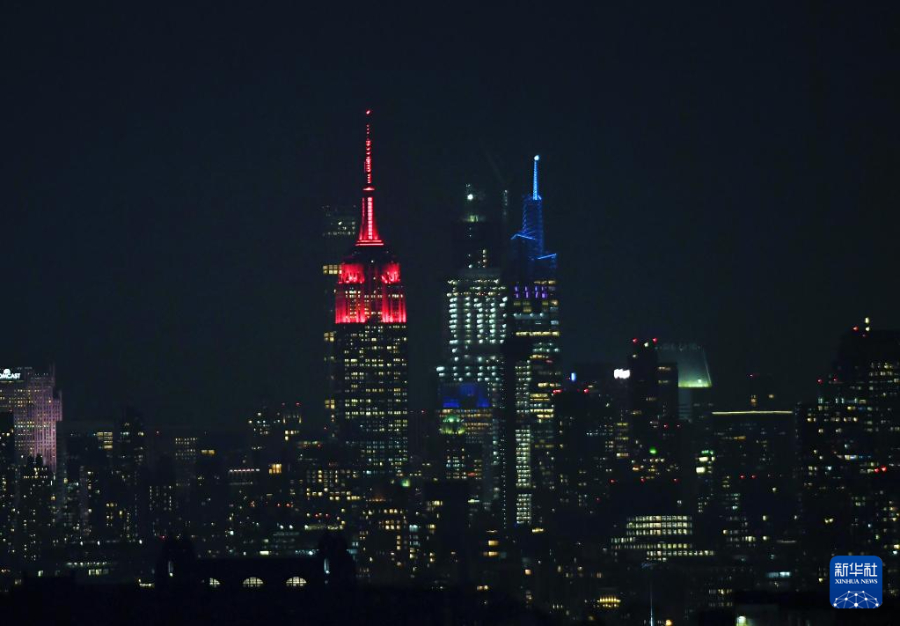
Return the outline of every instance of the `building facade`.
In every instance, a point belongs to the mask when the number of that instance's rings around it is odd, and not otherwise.
[[[514,389],[508,396],[515,399],[516,425],[509,430],[508,444],[515,448],[516,524],[540,524],[552,513],[555,487],[555,430],[553,420],[553,394],[562,388],[562,371],[560,361],[560,327],[556,272],[556,254],[547,252],[544,247],[542,198],[538,190],[538,156],[534,156],[532,193],[524,199],[522,228],[512,239],[511,262],[508,271],[507,336],[515,339],[522,354],[514,361]]]
[[[56,425],[63,418],[62,400],[60,392],[56,387],[54,367],[42,372],[29,367],[0,369],[0,412],[12,412],[14,417],[15,439],[16,454],[20,463],[31,457],[41,456],[51,472],[55,471],[57,462]]]
[[[502,372],[501,348],[505,333],[506,290],[502,280],[500,207],[493,211],[487,206],[483,193],[467,184],[462,213],[452,226],[452,255],[455,274],[446,282],[446,305],[443,329],[444,343],[443,364],[437,368],[440,385],[440,415],[442,439],[445,445],[443,462],[445,476],[455,475],[468,482],[474,507],[488,506],[494,498],[493,474],[499,463],[497,426]]]
[[[804,552],[808,565],[805,571],[818,572],[818,577],[827,577],[828,559],[835,554],[877,554],[884,560],[886,591],[896,598],[900,592],[895,582],[900,571],[898,548],[900,541],[900,504],[895,475],[900,466],[900,331],[873,330],[867,318],[863,324],[855,326],[842,336],[831,374],[819,380],[817,400],[798,407],[797,428],[800,454],[799,483]]]
[[[322,234],[324,257],[322,267],[322,275],[326,302],[324,324],[324,358],[326,378],[324,405],[325,422],[333,435],[335,431],[335,315],[335,292],[340,272],[341,260],[348,249],[353,245],[359,229],[359,216],[357,210],[349,206],[327,205],[322,208],[323,225]]]

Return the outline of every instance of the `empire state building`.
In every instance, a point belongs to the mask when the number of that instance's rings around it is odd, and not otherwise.
[[[371,111],[367,111],[363,191],[360,226],[356,243],[348,252],[341,263],[335,294],[335,416],[340,438],[357,453],[361,471],[365,476],[390,479],[403,477],[408,458],[407,437],[408,415],[408,349],[405,299],[399,263],[379,236],[375,218],[371,124]]]

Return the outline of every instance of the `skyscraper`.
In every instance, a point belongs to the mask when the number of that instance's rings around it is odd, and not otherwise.
[[[448,480],[462,480],[468,484],[469,502],[473,509],[486,508],[493,498],[493,488],[492,473],[495,465],[492,453],[494,449],[493,440],[495,436],[495,415],[486,385],[479,383],[459,383],[441,385],[440,436],[442,444],[442,460],[443,470],[440,474]]]
[[[704,445],[697,457],[696,472],[698,483],[698,508],[706,533],[715,544],[717,552],[746,559],[753,556],[772,561],[783,548],[776,541],[785,537],[786,531],[794,522],[796,495],[793,481],[796,456],[796,425],[794,412],[789,410],[755,410],[714,411],[704,417]]]
[[[55,385],[55,372],[52,367],[46,372],[39,372],[29,367],[0,369],[0,412],[9,411],[13,413],[14,419],[16,453],[20,464],[29,457],[41,456],[44,463],[51,471],[55,471],[57,459],[56,438],[56,424],[63,419],[61,396]]]
[[[408,413],[408,373],[406,307],[399,262],[380,238],[375,219],[371,126],[368,120],[371,112],[367,111],[362,212],[357,242],[341,262],[335,297],[335,414],[340,437],[357,452],[361,470],[366,477],[401,478],[408,460],[407,439]]]
[[[459,384],[468,383],[482,383],[487,387],[492,401],[496,403],[500,381],[500,348],[504,335],[504,312],[506,300],[500,264],[500,223],[485,205],[483,194],[467,184],[463,212],[452,228],[452,252],[455,275],[447,281],[446,302],[444,364],[437,369],[441,383]]]
[[[658,345],[657,350],[660,364],[674,363],[677,367],[678,378],[677,382],[678,392],[678,414],[680,419],[684,421],[697,420],[710,410],[711,404],[710,399],[712,386],[712,382],[704,348],[695,343],[685,342],[669,342]]]
[[[443,364],[437,368],[441,389],[442,432],[450,428],[457,434],[464,434],[466,457],[472,465],[465,471],[474,499],[486,505],[493,499],[493,471],[498,465],[497,426],[502,364],[501,348],[505,332],[506,290],[502,280],[500,206],[491,211],[486,204],[484,194],[467,184],[462,214],[452,227],[452,255],[455,273],[447,282],[444,327],[445,342]]]
[[[512,239],[512,264],[509,270],[508,321],[507,333],[527,343],[529,355],[523,360],[517,361],[515,368],[515,394],[517,421],[514,435],[519,478],[515,479],[518,486],[517,522],[523,524],[538,522],[552,509],[554,483],[554,433],[552,397],[554,391],[562,388],[562,373],[559,360],[560,350],[559,306],[556,275],[556,253],[546,253],[544,245],[542,198],[538,190],[538,156],[534,156],[532,194],[524,199],[522,228]],[[534,519],[534,507],[529,501],[532,488],[535,495],[534,503],[543,512]]]
[[[139,540],[142,528],[143,501],[147,464],[146,432],[141,414],[133,408],[126,407],[116,426],[114,442],[116,486],[117,507],[120,512],[118,521],[120,534],[126,541],[135,542]]]
[[[872,330],[868,317],[863,324],[855,326],[842,336],[831,376],[820,378],[816,402],[799,406],[797,425],[800,453],[799,469],[801,516],[803,521],[804,543],[811,571],[827,567],[829,555],[857,553],[879,554],[884,561],[886,591],[896,596],[900,591],[896,583],[900,565],[897,547],[900,543],[900,503],[894,475],[900,466],[900,331]]]
[[[561,509],[557,515],[567,512],[593,513],[599,502],[606,503],[609,482],[613,477],[616,438],[615,433],[617,412],[607,396],[587,386],[573,385],[571,388],[554,395],[554,409],[556,432],[556,491]]]
[[[335,347],[335,291],[340,271],[341,260],[349,247],[351,247],[358,232],[359,220],[356,210],[350,206],[327,205],[323,208],[323,225],[322,234],[324,258],[322,268],[326,305],[325,309],[324,352],[326,383],[324,403],[325,423],[334,435],[335,428],[335,384],[334,377]]]
[[[196,477],[196,467],[199,454],[199,439],[197,435],[180,433],[173,438],[174,456],[174,465],[178,495],[181,500],[187,500],[190,495],[191,486]]]
[[[42,458],[29,456],[19,469],[18,492],[18,505],[16,515],[15,538],[15,550],[19,560],[31,564],[38,562],[44,557],[52,544],[54,494],[51,469],[44,464]]]
[[[676,364],[660,364],[656,338],[644,340],[635,337],[632,341],[632,352],[629,358],[629,405],[631,421],[630,425],[632,444],[631,458],[636,472],[640,478],[649,480],[661,478],[672,481],[679,476],[680,449],[678,415],[678,389],[679,373]]]
[[[513,248],[512,252],[517,280],[527,282],[546,280],[551,280],[555,283],[556,265],[557,255],[546,251],[544,245],[543,210],[543,199],[539,192],[538,171],[539,155],[535,155],[533,162],[533,170],[532,193],[523,199],[522,218],[522,229],[513,235]]]

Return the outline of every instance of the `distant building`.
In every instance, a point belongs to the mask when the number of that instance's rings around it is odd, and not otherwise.
[[[680,374],[675,363],[664,364],[660,362],[656,338],[644,340],[634,337],[628,363],[628,376],[626,380],[629,392],[630,428],[632,447],[630,454],[635,472],[645,480],[661,480],[671,482],[679,478],[681,466],[681,427],[678,416],[678,390],[676,386]]]
[[[457,586],[470,575],[462,566],[466,561],[469,536],[468,531],[468,522],[471,517],[469,503],[469,491],[465,483],[457,481],[425,482],[422,487],[422,504],[418,517],[411,526],[412,557],[416,559],[416,579]]]
[[[356,243],[342,260],[335,295],[335,414],[340,438],[357,451],[362,473],[368,477],[399,478],[403,476],[409,461],[408,446],[408,357],[406,304],[399,263],[380,238],[375,221],[371,132],[367,118],[365,175],[360,226]]]
[[[360,579],[376,585],[395,585],[407,583],[411,580],[413,563],[416,558],[417,537],[413,536],[409,516],[408,490],[398,485],[382,483],[376,486],[361,504],[358,539],[359,548],[357,566]]]
[[[488,508],[493,498],[492,479],[492,458],[494,431],[494,413],[488,387],[482,383],[442,384],[439,434],[442,445],[442,458],[443,470],[440,474],[444,479],[464,481],[468,486],[469,503],[473,509]]]
[[[254,412],[248,420],[252,461],[256,467],[263,468],[274,462],[280,462],[292,457],[303,446],[303,442],[309,434],[309,428],[304,428],[301,402],[283,402],[264,406]]]
[[[145,528],[145,523],[147,472],[147,439],[142,415],[135,409],[128,407],[123,410],[121,418],[117,421],[114,436],[114,445],[113,472],[117,480],[114,486],[114,505],[109,509],[110,524],[117,529],[116,534],[129,543],[135,543],[141,539]]]
[[[178,497],[186,502],[189,498],[191,487],[196,478],[196,469],[199,452],[199,436],[190,434],[180,433],[174,436],[173,444],[174,448],[174,466],[176,486]]]
[[[55,471],[57,460],[56,437],[56,426],[63,418],[61,393],[56,389],[55,372],[52,366],[47,372],[41,372],[29,367],[0,369],[0,412],[13,412],[15,427],[15,443],[18,462],[22,463],[29,457],[42,457],[46,466]]]
[[[16,487],[16,465],[17,461],[14,437],[14,417],[12,412],[0,412],[0,575],[5,570],[11,573],[12,543],[15,518],[14,514]]]
[[[157,459],[148,481],[148,512],[149,532],[151,537],[163,538],[172,533],[181,532],[183,528],[178,516],[176,472],[174,460],[171,456],[164,455]]]
[[[506,298],[501,278],[499,222],[484,205],[483,195],[468,185],[463,214],[453,225],[453,246],[454,276],[447,281],[444,333],[445,342],[443,363],[438,369],[439,380],[443,383],[480,383],[486,386],[493,406],[498,395],[500,380],[500,348],[504,334],[504,313]]]
[[[79,544],[85,541],[100,541],[110,539],[106,515],[114,505],[110,499],[114,493],[121,492],[114,487],[117,478],[111,474],[112,436],[113,428],[111,424],[84,422],[64,422],[60,437],[61,469],[59,473],[63,483],[62,521],[65,540],[70,545]],[[109,449],[105,446],[109,438]]]
[[[333,442],[328,442],[316,447],[305,449],[298,463],[300,484],[298,496],[294,504],[304,528],[321,532],[326,530],[345,531],[357,520],[362,499],[357,490],[360,480],[360,471],[351,451]]]
[[[257,555],[262,547],[262,538],[256,530],[256,508],[255,498],[261,491],[262,473],[259,468],[247,466],[232,467],[227,470],[227,521],[226,525],[227,553],[233,556]]]
[[[828,559],[835,554],[877,554],[884,560],[886,592],[895,595],[900,592],[895,582],[900,578],[900,559],[897,548],[900,543],[900,496],[896,486],[900,465],[900,331],[873,330],[867,318],[863,324],[855,326],[842,336],[831,374],[820,379],[817,401],[799,406],[797,419],[800,455],[799,466],[801,517],[803,524],[803,542],[809,558],[808,569],[818,578],[827,577]]]
[[[714,411],[705,418],[705,430],[709,438],[698,458],[696,473],[698,484],[698,510],[704,519],[706,535],[716,540],[716,546],[722,553],[747,560],[753,557],[771,561],[780,556],[777,541],[785,538],[794,525],[797,493],[794,478],[796,466],[796,425],[794,412],[790,410],[745,410],[741,411]]]
[[[53,477],[49,467],[44,464],[42,458],[29,457],[19,469],[18,486],[18,505],[16,511],[15,534],[15,555],[18,560],[30,567],[43,559],[53,545],[54,517],[53,512],[54,506]]]
[[[645,515],[628,517],[621,528],[611,539],[611,547],[614,554],[629,559],[651,561],[665,561],[669,559],[681,557],[704,557],[713,555],[712,551],[698,548],[695,544],[692,516],[684,515]]]
[[[658,345],[657,352],[660,363],[674,363],[677,368],[678,377],[677,381],[678,391],[678,415],[683,420],[697,420],[711,408],[711,402],[712,380],[704,348],[695,343],[685,342],[666,342]]]
[[[556,483],[561,515],[563,509],[591,514],[601,505],[606,506],[609,481],[613,480],[616,457],[616,439],[617,411],[608,398],[587,387],[574,387],[556,394],[554,400],[554,412],[556,428]]]
[[[512,238],[512,261],[508,273],[509,286],[507,306],[507,335],[513,335],[529,353],[526,358],[517,361],[515,369],[515,396],[517,419],[514,436],[509,443],[515,447],[518,479],[517,523],[529,525],[533,523],[541,524],[552,511],[554,497],[554,432],[552,398],[554,391],[562,388],[562,372],[560,360],[560,324],[556,272],[556,254],[547,252],[544,247],[543,214],[542,198],[538,189],[538,156],[534,157],[533,192],[524,199],[522,229]]]
[[[614,428],[613,435],[614,456],[617,464],[627,464],[631,454],[630,383],[630,370],[610,364],[590,363],[576,365],[573,372],[569,374],[569,386],[606,399],[613,411]],[[632,471],[630,465],[626,471]]]
[[[359,210],[350,206],[327,205],[322,207],[323,217],[322,235],[324,252],[322,271],[326,303],[324,325],[324,355],[326,379],[326,390],[324,405],[326,424],[333,434],[335,433],[335,382],[334,378],[335,368],[335,291],[339,278],[341,261],[347,250],[353,245],[359,230]]]
[[[191,486],[188,511],[188,521],[197,538],[198,553],[214,557],[226,555],[230,508],[228,477],[225,467],[223,456],[217,449],[204,444],[200,449],[196,465],[196,474]]]
[[[452,227],[452,252],[454,275],[447,281],[445,314],[443,363],[437,369],[440,386],[440,414],[445,467],[442,475],[448,477],[455,473],[468,477],[475,506],[488,506],[494,498],[493,474],[499,463],[496,427],[502,374],[501,347],[505,333],[506,290],[502,280],[501,259],[501,224],[498,210],[490,210],[486,205],[483,193],[467,184],[463,211]]]
[[[784,400],[782,397],[776,377],[772,374],[755,372],[749,375],[747,379],[747,401],[750,408],[764,410],[784,407]]]

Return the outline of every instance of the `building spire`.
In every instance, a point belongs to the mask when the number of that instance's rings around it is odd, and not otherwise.
[[[360,223],[360,229],[356,245],[372,245],[379,246],[384,245],[378,234],[375,221],[374,206],[374,191],[372,167],[372,150],[371,127],[370,118],[372,112],[369,108],[366,112],[366,126],[365,159],[364,163],[365,183],[363,188],[362,205],[362,217]]]
[[[539,156],[535,155],[533,161],[533,187],[531,196],[525,195],[522,212],[522,228],[518,234],[525,239],[528,250],[524,253],[527,258],[531,260],[544,256],[544,240],[542,206],[542,199],[539,193],[538,180],[538,166]]]

